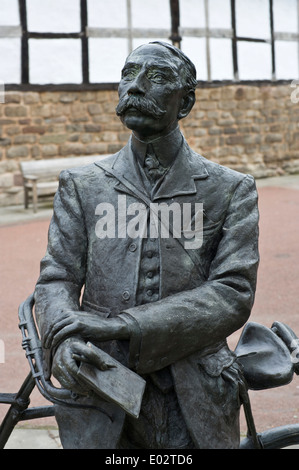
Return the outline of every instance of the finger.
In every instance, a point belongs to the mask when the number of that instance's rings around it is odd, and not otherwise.
[[[59,350],[58,350],[53,360],[53,367],[52,372],[54,376],[59,382],[61,386],[78,394],[84,395],[88,392],[85,387],[78,379],[77,373],[78,371],[78,366],[75,361],[72,357],[72,349],[68,346]]]
[[[77,362],[83,361],[83,355],[78,354],[74,353],[73,352],[72,357],[76,362],[79,361]]]
[[[69,387],[68,388],[72,391],[82,395],[86,394],[87,392],[85,384],[80,382],[78,379],[78,366],[74,359],[69,359],[66,363],[64,369],[63,367],[63,372],[65,379],[69,383]]]
[[[106,370],[110,368],[114,368],[117,366],[111,363],[110,365],[109,360],[110,356],[109,355],[107,359],[107,356],[102,350],[98,348],[95,350],[93,347],[92,343],[88,342],[85,348],[83,349],[87,351],[91,361],[92,361],[95,366],[102,370]],[[101,356],[102,353],[102,358]]]
[[[85,384],[81,383],[77,380],[75,380],[71,374],[65,373],[60,382],[63,388],[65,388],[71,391],[81,395],[86,395],[88,392],[86,388]]]
[[[51,328],[48,332],[46,336],[45,342],[45,346],[46,348],[50,348],[54,337],[60,329],[61,329],[73,322],[73,319],[70,318],[69,315],[66,315],[58,321],[54,326],[53,324]]]
[[[75,354],[75,352],[72,356],[74,360],[94,365],[97,368],[103,371],[117,367],[113,364],[110,364],[100,359],[101,358],[96,357],[91,354],[85,354],[87,355],[81,354]]]
[[[78,354],[74,353],[73,352],[72,357],[76,362],[78,366],[79,368],[81,363],[82,362],[86,362],[86,363],[90,362],[81,354]]]
[[[67,367],[60,364],[60,365],[53,368],[53,373],[54,377],[58,380],[62,387],[63,387],[69,390],[72,390],[77,384],[72,374],[68,371]]]
[[[63,328],[57,332],[57,334],[53,337],[52,342],[52,348],[53,348],[57,345],[64,339],[75,334],[79,331],[78,325],[76,324],[70,324],[68,325],[67,325]]]
[[[75,352],[77,360],[87,363],[93,364],[96,367],[101,370],[106,370],[117,367],[113,364],[108,362],[103,358],[99,357],[99,355],[92,349],[87,345],[80,343],[79,348]],[[74,358],[74,353],[73,356]]]

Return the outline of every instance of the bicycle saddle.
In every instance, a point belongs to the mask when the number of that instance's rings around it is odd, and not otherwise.
[[[298,375],[299,369],[299,359],[295,356],[298,349],[299,340],[291,329],[285,324],[278,322],[274,322],[271,328],[262,325],[254,322],[249,322],[245,326],[242,332],[238,343],[234,351],[243,369],[243,373],[249,389],[254,390],[259,390],[277,387],[290,383],[293,377],[294,372]]]

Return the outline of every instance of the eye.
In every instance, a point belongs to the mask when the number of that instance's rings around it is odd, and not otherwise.
[[[154,70],[147,72],[147,78],[156,83],[161,83],[165,82],[166,78],[164,74],[162,72],[158,71],[152,71]]]
[[[138,74],[139,73],[139,69],[137,68],[127,68],[122,71],[122,79],[130,81],[130,80],[134,80]]]

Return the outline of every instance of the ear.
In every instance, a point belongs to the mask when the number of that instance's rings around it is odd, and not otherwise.
[[[191,90],[182,98],[181,103],[181,104],[178,115],[178,120],[179,120],[186,117],[190,112],[195,102],[195,92],[192,90]]]

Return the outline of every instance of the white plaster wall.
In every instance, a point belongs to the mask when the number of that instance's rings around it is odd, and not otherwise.
[[[18,3],[17,0],[0,0],[0,25],[6,25],[4,26],[14,25],[18,25],[19,23]]]
[[[30,72],[30,82],[35,83],[82,83],[81,61],[81,44],[79,40],[31,40],[29,42]],[[80,28],[79,0],[27,0],[29,30],[39,32],[78,32]],[[90,82],[119,82],[121,68],[128,53],[129,42],[125,39],[119,38],[89,38],[90,57]],[[20,83],[20,39],[3,37],[1,26],[17,26],[19,22],[18,4],[17,0],[0,0],[0,79],[6,83]],[[268,0],[236,0],[237,32],[240,36],[246,36],[270,39]],[[240,79],[271,79],[271,49],[269,44],[247,43],[243,42],[238,44],[238,55]],[[128,24],[126,0],[88,0],[89,27],[103,27],[126,28]],[[169,0],[131,0],[133,28],[170,28]],[[233,73],[231,41],[227,39],[211,39],[209,44],[211,55],[210,67],[212,79],[233,79]],[[276,54],[277,78],[293,79],[298,77],[298,41],[276,41]],[[274,0],[274,26],[277,31],[282,32],[298,33],[298,21],[297,0]],[[206,56],[207,46],[205,38],[183,37],[182,48],[194,62],[198,71],[198,79],[207,80],[207,63]],[[181,28],[205,28],[204,0],[180,0],[181,20]],[[230,0],[209,0],[209,27],[214,28],[231,28]],[[146,39],[134,38],[133,47],[160,37],[153,37]]]
[[[27,0],[27,25],[29,31],[42,32],[66,32],[64,33],[73,32],[79,32],[81,28],[80,25],[80,4],[79,0]]]

